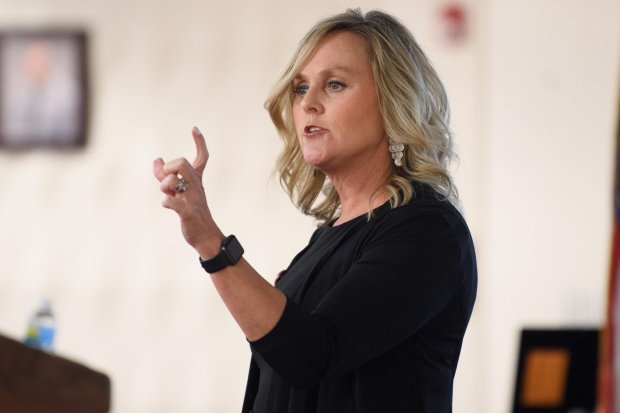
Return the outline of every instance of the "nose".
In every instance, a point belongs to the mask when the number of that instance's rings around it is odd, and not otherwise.
[[[321,113],[325,110],[321,98],[321,93],[320,89],[310,87],[306,92],[301,101],[301,106],[304,111],[308,113],[314,112],[315,113]]]

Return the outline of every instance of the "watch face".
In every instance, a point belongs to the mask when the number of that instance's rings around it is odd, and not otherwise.
[[[241,245],[238,241],[235,236],[231,236],[226,241],[222,248],[222,252],[226,255],[232,265],[240,259],[244,252],[244,251]]]

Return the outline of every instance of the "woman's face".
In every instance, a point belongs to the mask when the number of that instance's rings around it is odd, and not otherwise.
[[[294,122],[304,158],[307,163],[328,174],[354,170],[358,168],[374,168],[385,162],[389,163],[388,144],[379,107],[374,79],[370,62],[367,42],[361,35],[344,31],[331,34],[322,40],[310,56],[301,66],[293,83],[295,94],[293,109]]]

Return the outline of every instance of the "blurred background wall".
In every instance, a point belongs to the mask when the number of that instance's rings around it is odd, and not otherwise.
[[[315,223],[297,212],[270,176],[280,144],[262,104],[301,36],[318,19],[351,7],[380,8],[399,17],[414,33],[446,84],[453,109],[453,126],[461,161],[453,167],[478,251],[480,279],[479,298],[465,342],[456,380],[454,410],[463,413],[508,412],[513,391],[519,330],[524,326],[599,326],[603,323],[612,213],[612,180],[620,67],[620,1],[547,0],[463,0],[468,26],[465,40],[456,44],[446,39],[440,11],[447,3],[439,0],[387,1],[332,1],[96,0],[0,0],[0,28],[83,27],[89,32],[92,113],[88,147],[79,152],[0,152],[0,333],[21,339],[29,316],[42,298],[50,296],[59,322],[56,352],[108,373],[112,377],[114,412],[240,412],[249,358],[247,343],[220,301],[192,250],[182,240],[175,214],[160,207],[161,194],[151,172],[152,159],[194,155],[191,127],[197,124],[206,135],[211,155],[204,182],[214,216],[225,233],[235,233],[245,246],[247,259],[269,280],[306,244]]]

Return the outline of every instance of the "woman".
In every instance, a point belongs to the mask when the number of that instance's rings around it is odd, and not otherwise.
[[[285,146],[277,165],[282,184],[298,207],[321,222],[308,243],[279,277],[274,288],[242,258],[243,249],[234,237],[225,237],[211,217],[201,182],[209,154],[199,130],[192,130],[198,153],[193,165],[183,158],[164,163],[161,158],[154,162],[154,172],[166,196],[162,205],[179,213],[184,238],[196,249],[218,292],[249,341],[253,353],[243,412],[265,413],[346,412],[451,412],[453,380],[464,334],[474,304],[477,281],[474,247],[466,224],[455,206],[458,197],[447,167],[452,154],[448,104],[444,88],[430,64],[407,29],[389,15],[375,11],[363,15],[355,9],[319,22],[307,35],[266,105]]]

